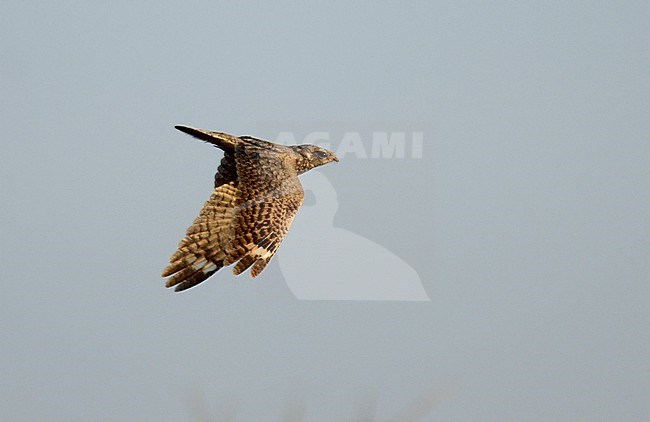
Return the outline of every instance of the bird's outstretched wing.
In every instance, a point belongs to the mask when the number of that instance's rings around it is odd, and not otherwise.
[[[233,152],[240,141],[240,138],[226,133],[209,131],[181,125],[177,125],[175,128],[198,139],[202,140],[218,147],[227,152]]]
[[[199,284],[224,266],[228,251],[233,242],[235,233],[233,213],[238,193],[236,180],[216,186],[211,196],[202,209],[199,215],[187,230],[186,235],[179,244],[177,251],[169,258],[170,264],[163,272],[162,277],[169,277],[166,282],[166,287],[176,286],[176,291],[181,291]]]
[[[197,130],[199,134],[190,132],[193,128],[183,127],[183,131],[220,147],[226,152],[215,177],[215,190],[193,223],[187,230],[185,238],[179,243],[178,249],[170,258],[170,264],[161,275],[167,278],[166,287],[176,286],[176,291],[181,291],[197,285],[225,266],[235,263],[234,274],[239,274],[252,266],[251,277],[259,275],[276,251],[287,232],[303,199],[303,190],[295,172],[277,151],[267,147],[271,144],[251,138],[237,138],[227,134],[228,138],[212,140],[211,136],[222,138],[224,134]]]

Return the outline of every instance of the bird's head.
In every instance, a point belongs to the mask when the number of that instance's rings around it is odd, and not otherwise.
[[[291,146],[292,150],[297,154],[296,167],[297,173],[300,174],[304,173],[309,170],[334,161],[338,162],[339,161],[335,154],[328,150],[314,145],[299,145],[297,146]]]

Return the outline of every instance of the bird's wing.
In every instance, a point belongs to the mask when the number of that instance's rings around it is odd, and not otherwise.
[[[303,190],[293,165],[283,158],[283,154],[259,148],[250,143],[244,143],[236,152],[237,172],[239,176],[239,187],[240,199],[237,203],[235,212],[236,224],[235,242],[236,250],[228,264],[237,262],[232,270],[236,276],[252,266],[251,279],[260,274],[275,253],[290,227],[303,199]]]
[[[214,192],[193,223],[187,230],[185,238],[179,243],[178,249],[170,258],[170,265],[163,271],[162,276],[168,277],[166,287],[176,286],[176,291],[181,291],[197,285],[223,267],[237,262],[233,271],[237,275],[252,265],[251,276],[255,277],[262,271],[277,249],[289,228],[303,199],[303,191],[294,169],[274,151],[267,151],[253,144],[242,142],[232,152],[227,150],[216,175]]]
[[[166,287],[176,286],[176,291],[181,291],[192,287],[202,282],[224,266],[228,251],[234,239],[235,230],[234,223],[234,208],[238,197],[237,178],[233,155],[227,153],[224,157],[215,178],[215,188],[210,198],[204,205],[199,215],[187,230],[186,235],[179,244],[177,250],[169,259],[170,265],[163,270],[162,277],[169,277],[166,282]]]
[[[213,145],[227,152],[233,152],[240,141],[238,137],[226,133],[209,131],[181,125],[176,125],[176,129]]]

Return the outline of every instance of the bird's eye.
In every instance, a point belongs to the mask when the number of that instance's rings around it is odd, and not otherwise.
[[[319,158],[323,159],[328,157],[328,154],[324,151],[320,150],[316,150],[318,151],[315,151],[315,155]]]

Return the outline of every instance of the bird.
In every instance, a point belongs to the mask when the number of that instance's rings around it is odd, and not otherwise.
[[[215,132],[177,124],[176,129],[208,143],[222,150],[224,154],[214,178],[214,190],[202,209],[169,259],[169,265],[162,271],[162,276],[167,278],[165,284],[167,288],[174,287],[177,292],[184,291],[201,283],[222,268],[234,264],[233,275],[239,275],[251,267],[250,277],[255,278],[262,272],[275,253],[290,227],[303,200],[304,192],[298,176],[314,168],[339,160],[333,152],[315,145],[297,145],[287,146],[248,136],[236,136],[221,132]]]

